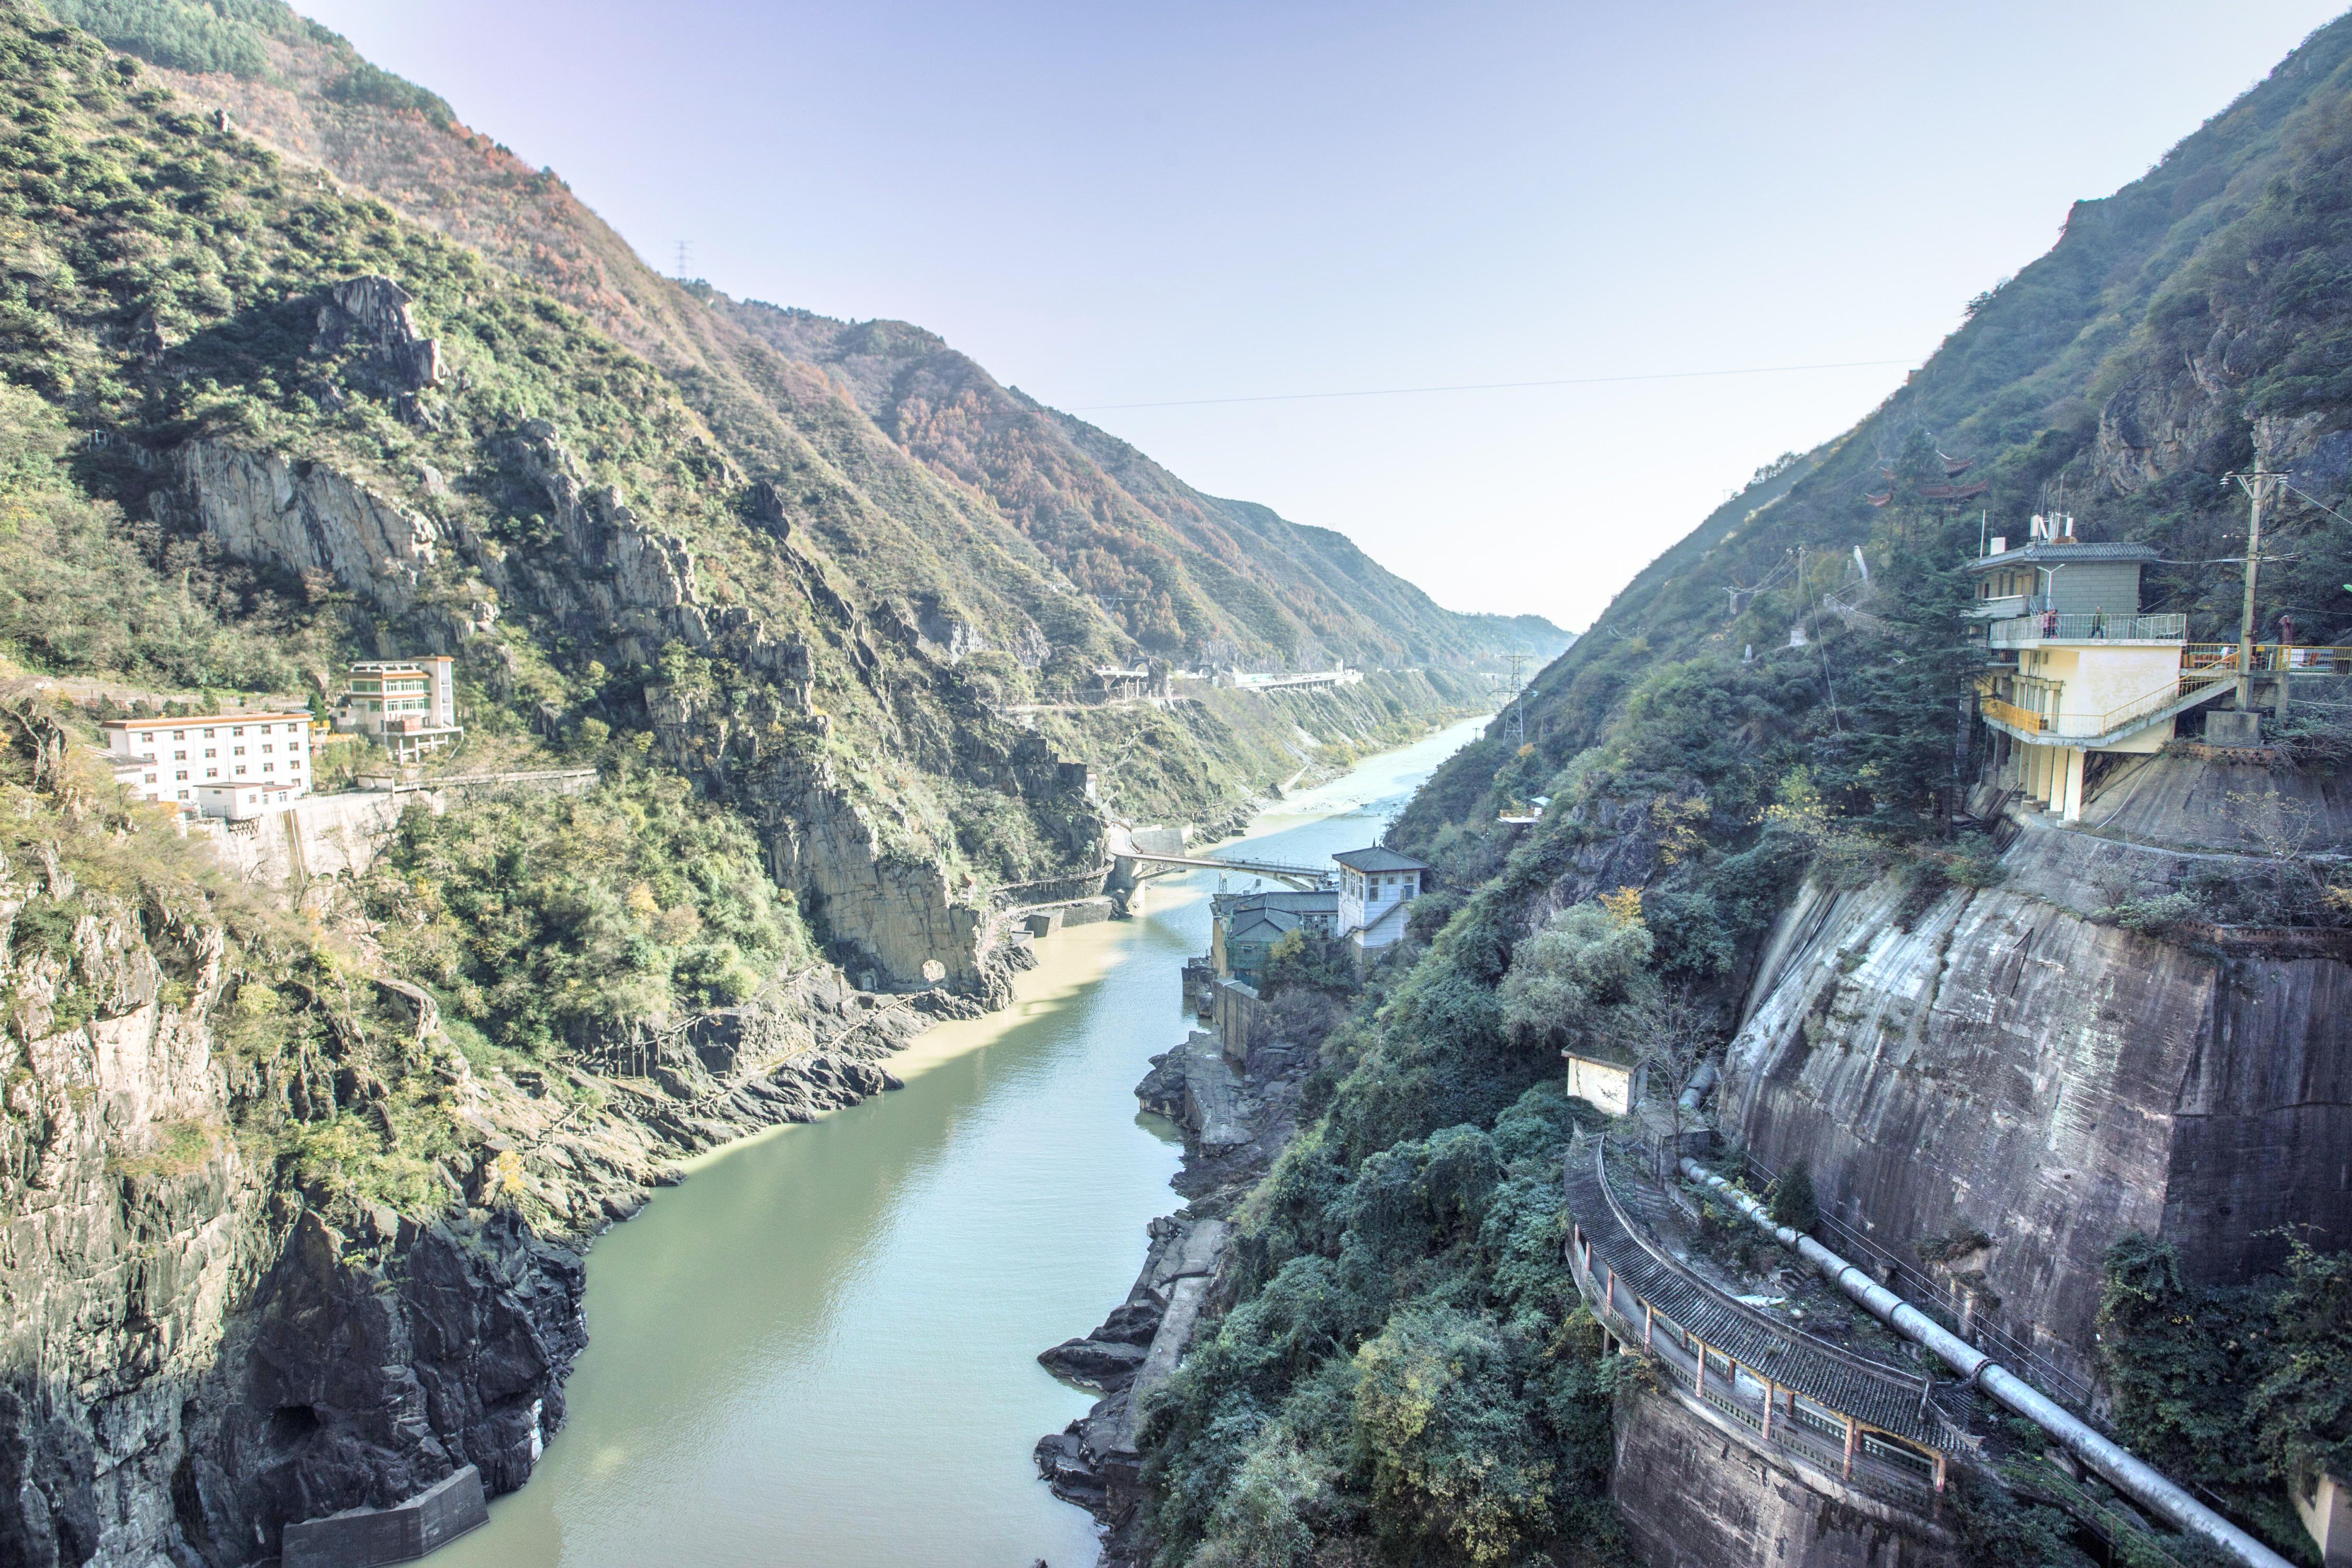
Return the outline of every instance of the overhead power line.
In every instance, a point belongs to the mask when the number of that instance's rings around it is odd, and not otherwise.
[[[1094,412],[1116,410],[1352,398],[1555,387],[1800,373],[1910,364],[1909,359],[1885,360],[1565,378],[1486,384],[1468,384],[1150,401],[1074,406],[1070,412]]]

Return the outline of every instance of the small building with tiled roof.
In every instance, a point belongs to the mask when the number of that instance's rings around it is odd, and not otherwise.
[[[1379,846],[1337,853],[1331,858],[1339,867],[1338,928],[1362,953],[1391,946],[1405,933],[1407,905],[1423,892],[1432,867],[1413,857]]]
[[[1234,979],[1254,986],[1259,984],[1273,945],[1295,929],[1325,937],[1332,936],[1338,915],[1338,895],[1328,889],[1313,890],[1275,889],[1246,893],[1212,895],[1213,921],[1210,955],[1213,973],[1220,979]]]

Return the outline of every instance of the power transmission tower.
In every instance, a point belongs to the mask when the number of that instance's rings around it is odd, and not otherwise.
[[[1526,744],[1524,702],[1524,688],[1521,682],[1521,670],[1528,656],[1516,651],[1507,656],[1509,666],[1508,684],[1513,695],[1510,708],[1505,721],[1504,736],[1515,752]]]
[[[677,244],[677,254],[675,277],[681,281],[688,278],[691,252],[691,242],[681,238]]]

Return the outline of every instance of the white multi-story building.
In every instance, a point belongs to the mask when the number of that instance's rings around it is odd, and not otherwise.
[[[2177,718],[2232,689],[2230,646],[2187,644],[2185,613],[2141,613],[2142,570],[2159,560],[2157,551],[2136,543],[2080,542],[2068,517],[2035,518],[2031,542],[2013,551],[2000,536],[1965,568],[1977,581],[1976,602],[1969,616],[1984,638],[1987,664],[1979,682],[1979,715],[1993,732],[1999,777],[2069,821],[2078,820],[2095,777],[2095,757],[2155,752],[2174,738]]]
[[[1378,846],[1339,853],[1331,858],[1340,867],[1337,919],[1337,931],[1365,952],[1391,945],[1403,935],[1406,924],[1405,906],[1423,890],[1423,880],[1432,868],[1416,858]]]
[[[400,762],[412,762],[454,742],[464,731],[456,721],[454,660],[448,656],[429,656],[411,660],[356,662],[350,666],[349,685],[338,700],[333,726],[339,730],[362,731],[374,738]]]
[[[117,781],[147,799],[207,816],[240,821],[288,805],[308,795],[310,774],[310,716],[304,711],[256,711],[194,717],[110,721],[104,725],[108,753]]]

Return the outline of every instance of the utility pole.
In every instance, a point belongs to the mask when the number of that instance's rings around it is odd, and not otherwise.
[[[2244,568],[2241,633],[2237,656],[2238,679],[2235,702],[2242,711],[2252,707],[2252,660],[2254,637],[2255,609],[2262,521],[2267,484],[2275,476],[2263,472],[2259,457],[2252,473],[2233,476],[2250,496],[2250,528]]]

